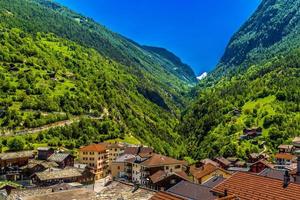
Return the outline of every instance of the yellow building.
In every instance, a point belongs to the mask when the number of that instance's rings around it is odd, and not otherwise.
[[[114,161],[120,156],[124,153],[124,145],[123,145],[119,143],[112,143],[114,144],[109,144],[107,145],[108,153],[108,163],[110,167],[113,161]]]
[[[108,174],[108,155],[107,144],[103,143],[99,144],[93,144],[79,148],[79,159],[80,163],[85,164],[95,176],[95,180],[106,177]]]
[[[230,173],[225,170],[214,165],[210,163],[208,163],[198,169],[193,171],[192,176],[193,174],[193,179],[194,183],[199,184],[201,184],[207,181],[213,177],[220,176],[226,178],[227,178],[231,177],[231,173]]]

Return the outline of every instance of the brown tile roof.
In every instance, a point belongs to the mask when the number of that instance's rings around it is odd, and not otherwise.
[[[157,192],[155,195],[150,198],[150,200],[186,200],[188,199],[184,198],[177,196],[174,195],[166,192]]]
[[[155,183],[156,183],[163,179],[167,176],[167,173],[165,171],[161,170],[158,171],[149,177],[152,182]]]
[[[277,153],[275,156],[276,159],[280,159],[291,160],[297,159],[295,158],[297,157],[289,153]]]
[[[220,170],[224,172],[229,174],[230,173],[226,171],[221,168],[215,166],[210,163],[209,163],[205,165],[201,168],[200,169],[200,170],[194,172],[193,175],[196,179],[200,179],[205,176],[210,174],[217,170]]]
[[[162,170],[160,170],[158,171],[149,177],[152,182],[153,184],[154,182],[154,184],[159,182],[163,180],[168,177],[169,177],[173,175],[177,176],[183,179],[184,180],[188,181],[189,179],[186,173],[182,171],[183,172],[172,172],[168,173]]]
[[[238,196],[234,195],[229,195],[227,196],[218,198],[215,200],[240,200],[240,198]]]
[[[167,165],[180,164],[186,164],[186,162],[162,155],[158,154],[153,154],[152,156],[141,163],[141,165],[148,167],[161,166]]]
[[[269,199],[278,200],[300,200],[300,184],[290,183],[285,189],[283,186],[283,181],[275,179],[261,176],[253,174],[241,172],[237,172],[231,177],[227,179],[212,189],[212,193],[213,192],[220,194],[224,194],[226,188],[228,195],[237,195],[240,200],[251,200],[255,199],[264,200],[271,200]]]
[[[251,165],[256,165],[257,163],[261,163],[268,167],[268,168],[272,168],[270,169],[274,168],[274,165],[271,163],[270,163],[267,161],[263,159],[262,159],[250,165],[253,166]]]
[[[105,152],[107,149],[107,145],[109,145],[105,143],[102,143],[98,144],[91,144],[87,146],[82,147],[79,149],[80,151],[91,152]]]

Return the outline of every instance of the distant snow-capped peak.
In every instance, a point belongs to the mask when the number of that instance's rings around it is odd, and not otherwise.
[[[206,78],[208,74],[206,73],[208,72],[205,72],[203,73],[199,76],[196,78],[199,80],[201,80],[205,78],[205,76]]]

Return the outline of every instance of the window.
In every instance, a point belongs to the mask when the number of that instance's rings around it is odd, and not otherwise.
[[[176,169],[178,169],[182,167],[180,165],[176,165],[175,168]]]
[[[164,167],[166,168],[167,171],[169,168],[169,166]]]
[[[120,170],[120,166],[118,166],[118,170]]]

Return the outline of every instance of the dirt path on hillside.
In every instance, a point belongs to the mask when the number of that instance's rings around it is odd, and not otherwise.
[[[104,110],[100,117],[95,117],[87,115],[77,116],[73,117],[70,119],[56,122],[41,126],[41,127],[26,129],[15,131],[11,130],[7,130],[1,135],[4,136],[11,136],[16,135],[31,134],[36,133],[48,130],[52,128],[67,126],[72,124],[72,123],[80,121],[81,118],[87,118],[97,120],[102,120],[104,117],[105,116],[109,114],[107,110]]]

